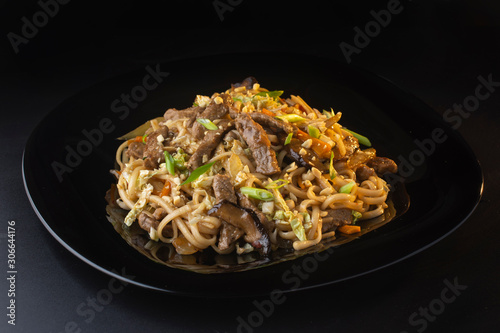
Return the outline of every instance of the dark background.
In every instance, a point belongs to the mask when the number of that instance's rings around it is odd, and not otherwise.
[[[77,259],[50,236],[33,211],[24,190],[21,171],[22,152],[30,133],[42,118],[65,99],[92,85],[117,75],[165,61],[228,53],[282,51],[322,56],[345,63],[346,59],[339,46],[342,41],[354,45],[355,27],[363,28],[373,18],[369,11],[386,9],[389,1],[333,2],[235,1],[221,19],[211,1],[108,1],[104,3],[74,0],[59,6],[58,10],[16,54],[7,36],[11,32],[22,35],[23,17],[31,22],[41,7],[36,1],[4,1],[0,2],[0,128],[2,169],[0,173],[0,225],[0,255],[7,258],[7,221],[15,220],[17,228],[17,258],[16,327],[8,325],[4,314],[0,324],[1,331],[38,332],[62,332],[66,331],[105,332],[165,331],[170,332],[236,332],[239,317],[246,318],[267,298],[246,298],[226,300],[187,298],[153,292],[128,285],[108,303],[83,317],[76,312],[80,304],[89,302],[108,286],[110,278]],[[326,287],[286,295],[286,300],[253,331],[389,332],[495,332],[500,312],[500,298],[498,258],[500,249],[496,236],[500,231],[498,223],[499,209],[498,138],[500,91],[495,91],[457,128],[475,152],[483,168],[485,184],[483,197],[476,210],[460,228],[436,245],[404,261],[368,275]],[[500,83],[499,58],[500,6],[490,1],[414,1],[401,1],[402,10],[357,54],[352,54],[350,65],[366,69],[387,79],[418,97],[439,113],[473,95],[480,75]],[[468,287],[437,316],[428,320],[426,326],[409,323],[410,316],[440,298],[448,280]],[[6,308],[8,285],[0,278],[0,306]]]

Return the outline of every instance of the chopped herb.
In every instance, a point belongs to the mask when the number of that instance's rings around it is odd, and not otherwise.
[[[299,122],[307,120],[306,119],[298,115],[294,114],[284,114],[286,115],[276,116],[274,117],[276,118],[292,123]]]
[[[362,213],[358,212],[359,211],[352,210],[352,214],[353,218],[352,224],[355,224],[359,218],[360,219],[362,217]]]
[[[310,136],[317,139],[321,134],[318,128],[314,127],[315,126],[308,125],[308,132]]]
[[[289,182],[288,180],[280,179],[277,180],[272,182],[265,186],[266,189],[278,189],[288,184]],[[277,184],[280,182],[282,182],[282,184]]]
[[[199,106],[195,101],[193,104],[194,107],[198,107]]]
[[[366,137],[362,135],[348,129],[344,127],[342,129],[350,133],[355,137],[358,139],[359,143],[365,145],[363,146],[371,147],[372,145],[369,139]]]
[[[142,142],[145,143],[146,143],[146,139],[148,135],[146,134],[145,133],[142,137]]]
[[[172,175],[175,175],[175,164],[174,160],[172,156],[168,151],[164,151],[165,160],[166,164],[167,171]]]
[[[199,178],[199,177],[210,169],[215,162],[215,161],[202,166],[201,166],[194,170],[193,171],[190,175],[181,185],[181,186],[192,182]]]
[[[350,182],[344,185],[339,189],[339,193],[346,193],[346,194],[350,193],[355,184],[355,182],[353,181]]]
[[[214,124],[211,120],[204,118],[200,118],[196,119],[198,123],[199,123],[205,127],[206,129],[211,130],[217,130],[218,128],[218,126]]]
[[[266,190],[250,187],[241,187],[240,189],[241,193],[255,199],[257,199],[265,201],[269,201],[274,199],[274,197],[272,193]]]
[[[293,136],[293,132],[290,132],[287,136],[285,141],[284,144],[284,145],[288,145],[290,143]]]
[[[243,103],[243,100],[239,98],[235,97],[232,97],[233,101],[237,102],[238,101],[242,103]]]

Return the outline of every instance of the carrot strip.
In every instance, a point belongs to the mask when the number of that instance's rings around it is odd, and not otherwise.
[[[330,152],[332,148],[331,145],[325,142],[318,139],[312,137],[308,134],[300,130],[298,130],[297,134],[297,138],[302,141],[304,142],[308,140],[309,139],[313,140],[312,141],[311,149],[321,158],[329,158],[330,156]]]
[[[274,117],[275,115],[274,113],[266,109],[267,108],[262,108],[261,112],[269,116]]]
[[[165,184],[161,192],[160,197],[162,197],[170,194],[171,190],[171,185],[169,181],[167,180],[166,179]]]
[[[361,230],[360,226],[347,225],[343,225],[343,226],[337,228],[337,230],[341,232],[342,233],[347,234],[351,234],[360,232]]]

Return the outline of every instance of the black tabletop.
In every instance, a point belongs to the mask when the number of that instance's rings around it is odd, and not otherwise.
[[[0,125],[2,169],[0,173],[0,253],[4,277],[0,285],[0,300],[4,313],[0,325],[2,332],[234,332],[308,331],[339,332],[495,332],[500,312],[500,292],[498,258],[500,251],[495,235],[499,233],[498,214],[500,177],[498,172],[500,85],[499,51],[498,46],[500,6],[492,3],[436,1],[381,1],[351,4],[333,2],[328,6],[319,2],[270,4],[263,1],[174,1],[162,7],[153,2],[111,1],[106,4],[49,0],[17,2],[4,1],[0,4],[1,40],[0,57]],[[483,169],[485,190],[477,208],[459,228],[438,243],[407,259],[372,273],[324,287],[286,294],[224,299],[187,297],[156,292],[121,282],[97,270],[78,259],[53,238],[38,219],[26,195],[21,172],[23,151],[30,134],[43,117],[66,99],[88,87],[121,74],[168,61],[220,54],[283,51],[324,57],[370,71],[387,79],[425,102],[459,132],[474,151]],[[297,283],[309,277],[302,275]],[[128,275],[125,268],[119,275]]]

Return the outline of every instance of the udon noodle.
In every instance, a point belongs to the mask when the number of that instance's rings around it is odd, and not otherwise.
[[[117,205],[128,212],[124,222],[127,227],[137,222],[149,235],[150,242],[171,243],[179,254],[190,254],[210,248],[221,254],[235,252],[239,254],[257,251],[264,255],[284,246],[298,251],[315,245],[339,232],[346,233],[360,232],[356,221],[375,218],[383,214],[390,188],[381,175],[386,172],[395,172],[397,168],[392,160],[378,156],[366,138],[345,128],[339,122],[342,113],[310,107],[299,95],[282,98],[282,91],[267,91],[252,78],[248,78],[224,92],[206,96],[197,95],[192,106],[183,110],[169,109],[162,118],[153,119],[127,135],[116,151],[117,168],[111,171],[117,178],[116,190],[117,196],[110,199],[110,204]]]

